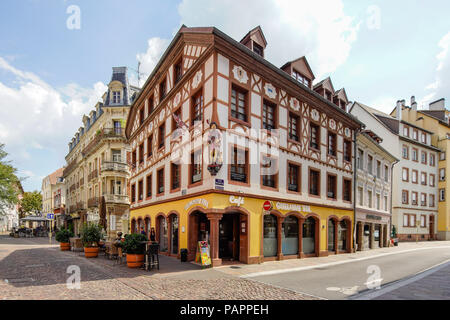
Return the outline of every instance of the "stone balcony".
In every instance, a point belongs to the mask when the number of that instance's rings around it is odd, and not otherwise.
[[[110,175],[113,174],[113,175],[118,174],[127,175],[130,173],[128,164],[126,163],[111,161],[106,161],[102,163],[101,168],[101,172],[102,176]]]
[[[99,205],[99,199],[98,197],[95,197],[88,199],[88,208],[94,207],[98,207]]]
[[[126,195],[107,194],[104,195],[105,199],[105,202],[111,204],[129,204],[129,197]]]

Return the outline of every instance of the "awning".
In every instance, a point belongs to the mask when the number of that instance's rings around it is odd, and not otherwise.
[[[51,221],[53,220],[42,217],[32,216],[28,216],[28,217],[20,219],[20,221],[24,221],[41,222]]]

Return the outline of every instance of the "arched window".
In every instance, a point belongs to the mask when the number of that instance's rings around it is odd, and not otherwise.
[[[347,237],[348,235],[348,221],[346,220],[344,220],[340,222],[338,226],[338,249],[341,251],[347,251],[348,249]]]
[[[315,230],[316,222],[314,218],[310,217],[306,219],[303,225],[303,237],[302,241],[303,253],[306,254],[314,254],[315,252],[315,240],[316,234]]]

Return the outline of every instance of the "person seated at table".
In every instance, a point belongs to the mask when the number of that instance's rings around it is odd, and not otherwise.
[[[123,233],[121,232],[117,232],[117,236],[114,241],[114,245],[117,246],[118,246],[120,242],[122,242],[123,239],[122,238]]]
[[[152,227],[151,229],[150,236],[150,241],[155,242],[156,242],[156,235],[155,228]]]

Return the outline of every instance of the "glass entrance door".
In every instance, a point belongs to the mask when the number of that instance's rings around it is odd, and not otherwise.
[[[272,257],[277,255],[277,249],[278,245],[277,236],[277,218],[272,215],[264,215],[264,230],[263,249],[263,253],[264,257]]]
[[[159,226],[160,230],[159,231],[160,237],[159,241],[160,247],[160,251],[163,252],[167,252],[168,248],[168,233],[166,219],[163,217],[159,217]]]

